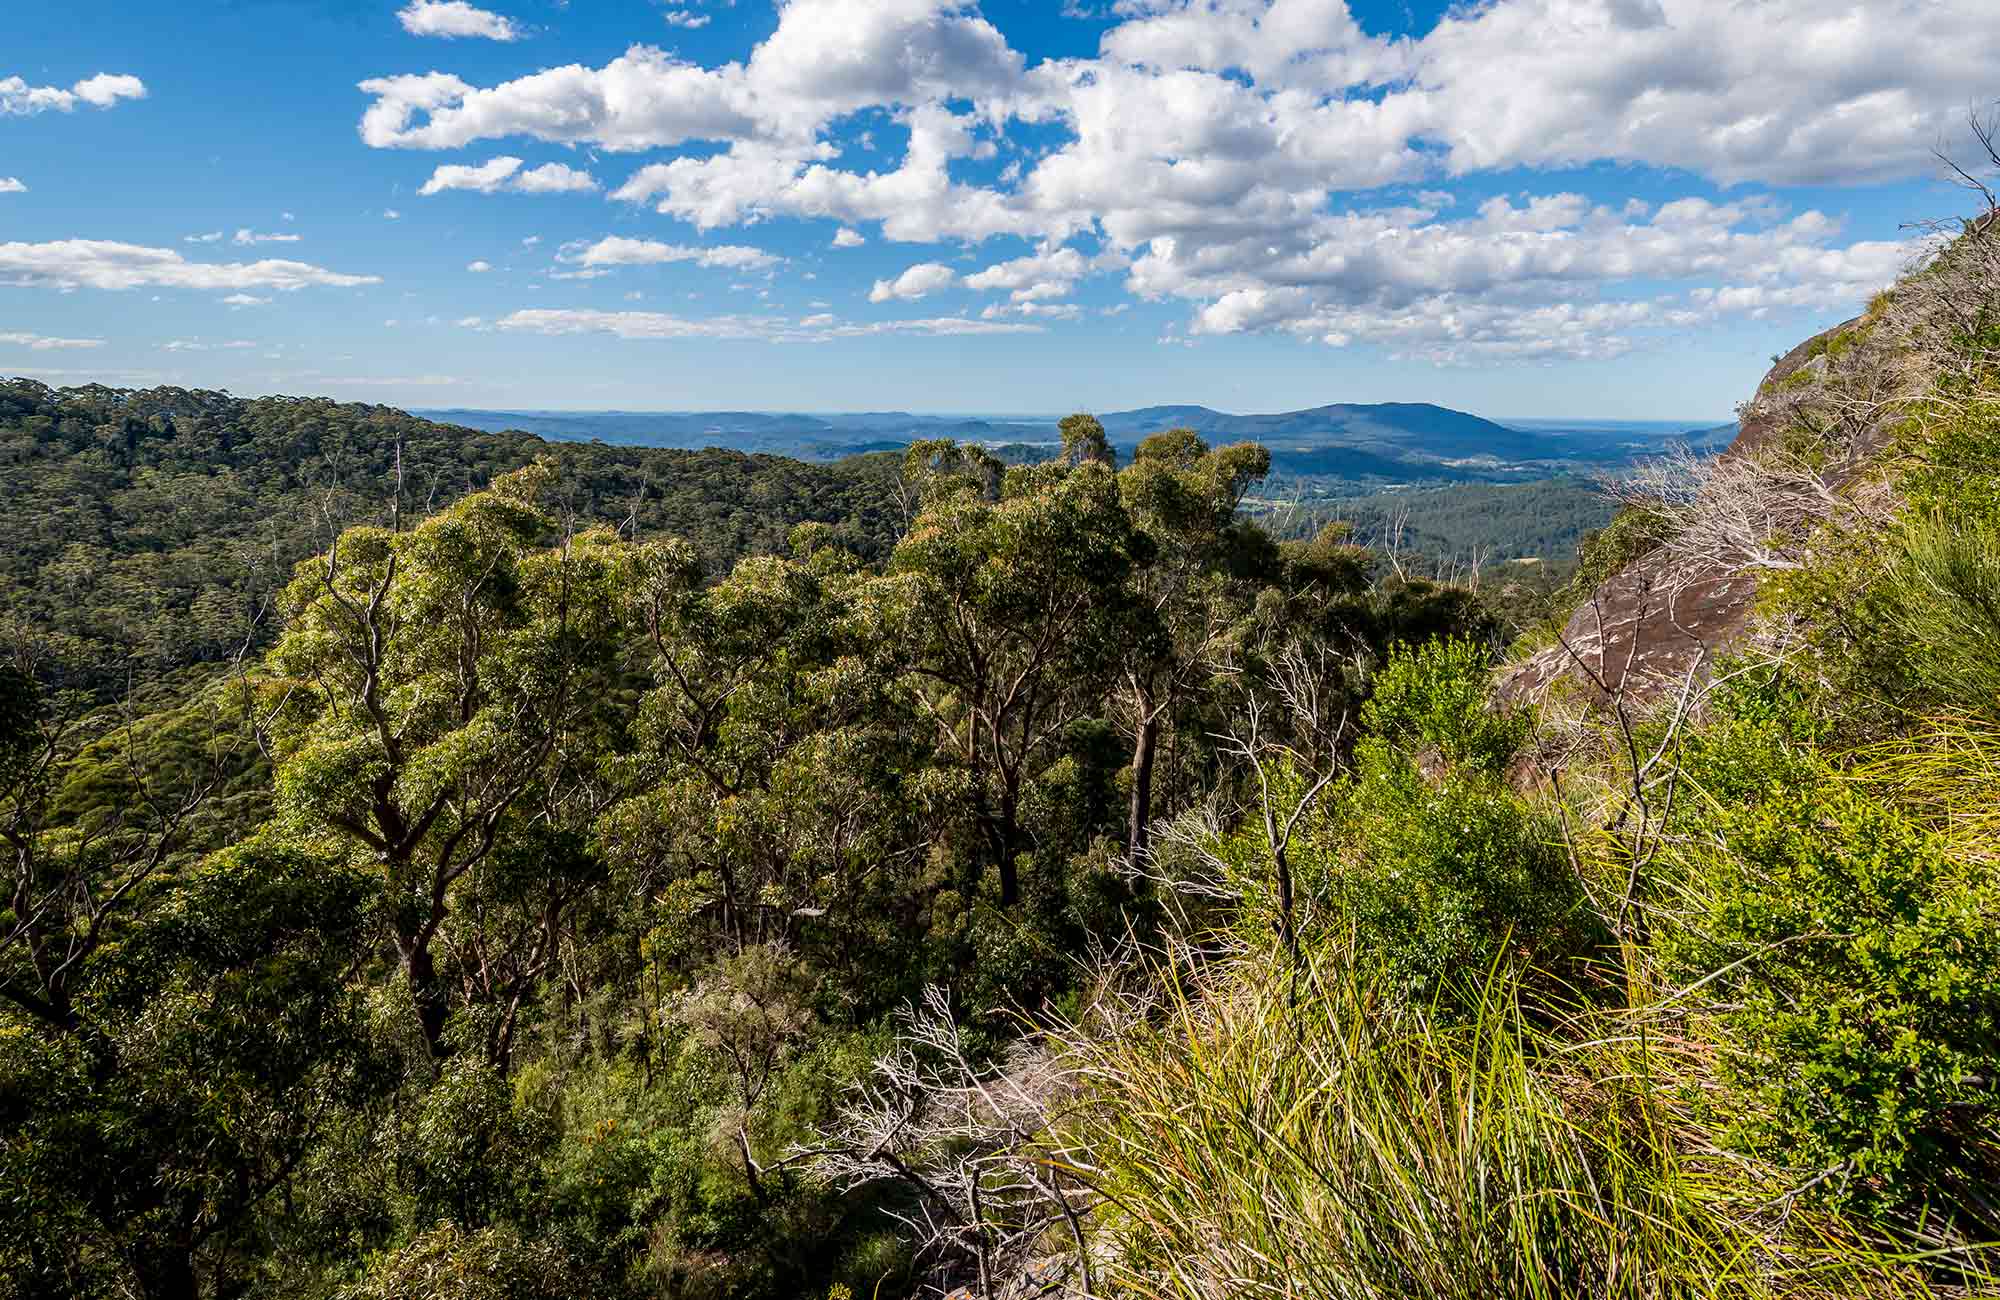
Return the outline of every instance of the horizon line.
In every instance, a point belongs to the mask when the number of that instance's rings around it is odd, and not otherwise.
[[[532,406],[411,405],[403,408],[413,414],[462,412],[474,414],[553,415],[688,416],[714,414],[825,416],[897,415],[925,418],[1002,420],[1017,422],[1058,421],[1070,414],[1120,414],[1159,407],[1195,407],[1234,417],[1294,414],[1330,406],[1376,407],[1383,406],[1428,406],[1498,423],[1525,421],[1546,425],[1572,425],[1598,427],[1625,425],[1678,424],[1712,426],[1737,422],[1736,415],[1635,418],[1628,416],[1581,417],[1532,414],[1487,415],[1435,402],[1417,401],[1384,401],[1376,402],[1335,402],[1271,411],[1234,411],[1197,402],[1159,402],[1137,407],[1105,408],[1058,412],[1000,412],[977,410],[867,408],[722,406],[637,408],[627,407],[566,407]]]

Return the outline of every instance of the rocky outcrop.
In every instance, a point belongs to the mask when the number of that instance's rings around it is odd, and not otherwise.
[[[1741,637],[1749,625],[1757,590],[1755,575],[1747,570],[1710,565],[1686,565],[1664,551],[1656,551],[1631,563],[1603,583],[1570,617],[1559,643],[1506,670],[1498,685],[1503,700],[1539,700],[1557,681],[1570,680],[1592,697],[1622,692],[1629,698],[1647,699],[1680,685],[1692,667],[1704,666],[1719,648]]]
[[[1710,555],[1692,555],[1664,545],[1633,560],[1603,582],[1572,613],[1557,644],[1505,669],[1497,682],[1501,699],[1511,703],[1538,701],[1564,682],[1599,702],[1612,693],[1640,703],[1680,687],[1692,673],[1698,677],[1721,649],[1741,640],[1750,629],[1758,591],[1757,566]],[[1721,456],[1735,458],[1765,451],[1796,421],[1801,404],[1827,387],[1835,369],[1850,370],[1841,360],[1867,332],[1865,318],[1854,318],[1810,338],[1776,361],[1743,411],[1738,435]],[[1878,419],[1845,441],[1846,453],[1827,469],[1830,487],[1842,487],[1887,440],[1887,419]]]

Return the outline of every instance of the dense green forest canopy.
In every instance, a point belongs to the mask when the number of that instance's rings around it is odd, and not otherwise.
[[[701,453],[668,462],[430,427],[378,408],[15,386],[7,471],[35,495],[22,555],[72,557],[66,600],[10,568],[0,703],[0,1296],[484,1300],[1069,1296],[1679,1300],[1996,1295],[2000,1133],[2000,235],[1989,218],[1758,395],[1758,441],[1653,469],[1516,652],[1470,570],[1430,578],[1368,551],[1344,522],[1281,537],[1243,507],[1272,469],[1267,449],[1168,429],[1122,459],[1091,416],[1064,419],[1059,457],[1021,465],[945,438],[825,471]],[[1690,575],[1756,589],[1752,628],[1646,692],[1610,680],[1568,633],[1637,557],[1668,599]],[[210,593],[271,601],[263,638],[175,649]],[[1495,661],[1557,641],[1570,668],[1537,697],[1494,700]],[[254,563],[206,546],[202,514],[229,511]]]
[[[894,495],[895,460],[879,455],[820,465],[720,450],[680,451],[547,442],[523,433],[490,433],[417,419],[390,408],[301,398],[238,399],[226,394],[184,390],[52,389],[30,380],[0,383],[0,481],[8,506],[8,526],[0,547],[0,614],[17,634],[28,630],[94,690],[112,687],[131,669],[140,675],[227,659],[248,640],[264,645],[270,630],[266,604],[298,560],[322,550],[348,524],[386,520],[396,508],[416,519],[545,454],[557,465],[550,509],[579,521],[622,525],[628,534],[685,536],[713,572],[724,572],[740,555],[779,550],[796,523],[827,523],[844,546],[879,560],[905,521]]]
[[[841,1197],[785,1153],[816,1117],[829,1117],[901,1005],[939,987],[975,1025],[1073,988],[1077,954],[1149,909],[1115,863],[1164,816],[1199,803],[1225,767],[1228,703],[1285,655],[1314,654],[1325,699],[1353,699],[1391,644],[1493,625],[1470,592],[1419,581],[1372,582],[1372,558],[1336,529],[1282,544],[1238,514],[1270,460],[1254,444],[1212,449],[1188,430],[1153,436],[1122,469],[1088,416],[1065,421],[1062,459],[1008,468],[977,447],[922,442],[899,463],[819,471],[722,455],[674,457],[683,476],[639,497],[647,460],[588,447],[507,470],[526,440],[473,437],[453,463],[476,492],[410,490],[413,469],[456,433],[369,408],[28,390],[52,415],[20,415],[17,469],[62,463],[35,501],[89,503],[103,549],[201,572],[207,514],[325,496],[355,504],[335,534],[268,510],[258,524],[301,553],[271,595],[271,644],[204,678],[181,675],[152,714],[98,703],[74,657],[97,648],[133,673],[174,665],[172,631],[194,615],[166,599],[142,605],[157,641],[99,640],[49,598],[10,604],[8,899],[0,973],[4,1012],[8,1275],[17,1284],[176,1297],[252,1287],[374,1287],[431,1249],[519,1251],[491,1237],[552,1224],[560,1267],[644,1290],[705,1270],[724,1294],[782,1294],[829,1273],[871,1283],[962,1265],[889,1234],[880,1189]],[[555,1171],[586,1111],[618,1167]],[[700,544],[647,524],[674,510],[695,537],[717,516],[737,529]],[[913,517],[890,548],[873,531],[900,493]],[[1350,743],[1335,726],[1283,732],[1326,755]],[[712,556],[795,522],[780,544],[719,565]],[[405,504],[367,502],[401,453]],[[162,476],[200,509],[162,519]]]
[[[1567,475],[1525,484],[1464,484],[1292,501],[1284,480],[1268,484],[1258,504],[1272,530],[1282,536],[1308,536],[1329,521],[1350,523],[1355,541],[1379,552],[1394,547],[1433,566],[1439,561],[1479,567],[1496,562],[1531,559],[1560,572],[1573,564],[1579,546],[1587,535],[1607,526],[1617,506],[1597,482]]]
[[[695,451],[542,440],[521,432],[489,432],[415,418],[392,408],[289,398],[248,399],[190,390],[60,389],[20,379],[0,385],[0,467],[13,525],[0,540],[0,618],[44,644],[43,662],[102,695],[157,681],[161,674],[225,662],[246,646],[263,648],[275,628],[269,601],[298,560],[320,550],[348,524],[427,514],[544,455],[558,467],[550,508],[577,522],[610,524],[630,536],[678,536],[695,546],[709,575],[722,575],[742,555],[779,553],[797,523],[828,524],[834,541],[871,563],[883,560],[909,520],[910,500],[897,455],[874,453],[822,464],[713,448]],[[1578,481],[1514,486],[1470,485],[1321,504],[1277,530],[1284,537],[1308,536],[1331,519],[1352,519],[1359,539],[1380,550],[1392,517],[1408,522],[1404,548],[1428,572],[1476,557],[1542,556],[1561,568],[1580,533],[1608,518],[1606,498]]]

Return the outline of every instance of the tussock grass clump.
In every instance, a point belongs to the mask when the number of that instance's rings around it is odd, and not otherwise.
[[[1922,719],[1910,734],[1872,744],[1855,751],[1847,777],[1890,801],[1934,832],[1952,860],[1989,867],[2000,867],[2000,722],[1945,715]]]
[[[1653,1040],[1630,1019],[1587,1021],[1534,1001],[1520,977],[1502,968],[1474,985],[1470,1020],[1387,1014],[1344,958],[1325,954],[1297,979],[1248,954],[1205,968],[1161,971],[1155,1014],[1112,1038],[1072,1033],[1065,1044],[1090,1097],[1068,1137],[1081,1174],[1107,1198],[1102,1217],[1118,1293],[1183,1300],[1236,1297],[1324,1300],[1627,1297],[1901,1296],[1929,1294],[1916,1270],[1852,1241],[1835,1222],[1791,1203],[1768,1170],[1708,1147],[1683,1102],[1701,1072],[1700,1049],[1679,1039]]]
[[[1911,675],[1926,698],[1952,710],[1987,719],[2000,719],[2000,603],[2000,524],[1988,522],[1960,528],[1938,517],[1909,525],[1885,570],[1891,592],[1886,631],[1907,646]]]

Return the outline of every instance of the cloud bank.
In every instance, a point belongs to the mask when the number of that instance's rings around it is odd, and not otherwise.
[[[1837,222],[1770,197],[1775,188],[1880,182],[1923,174],[1966,106],[1992,96],[2000,37],[1988,0],[1880,0],[1863,6],[1792,0],[1494,0],[1457,8],[1419,36],[1377,36],[1340,0],[1120,0],[1093,56],[1030,60],[967,0],[786,0],[773,33],[738,60],[703,65],[644,42],[599,65],[569,64],[483,85],[436,69],[367,79],[359,134],[377,149],[444,150],[515,138],[638,156],[610,196],[710,232],[777,220],[827,221],[835,248],[878,239],[917,245],[1016,246],[968,275],[931,256],[871,286],[871,302],[912,301],[953,287],[1000,296],[982,308],[990,316],[1073,317],[1078,286],[1114,274],[1134,299],[1185,304],[1187,336],[1275,330],[1339,347],[1363,339],[1437,362],[1617,355],[1654,331],[1690,329],[1722,315],[1851,302],[1894,277],[1913,245],[1843,242]],[[1608,203],[1536,177],[1603,165],[1647,168],[1682,196]],[[528,189],[517,157],[438,168],[423,191]],[[1509,192],[1456,212],[1452,191],[1479,177],[1504,177]],[[854,140],[890,122],[902,151],[887,161]]]

